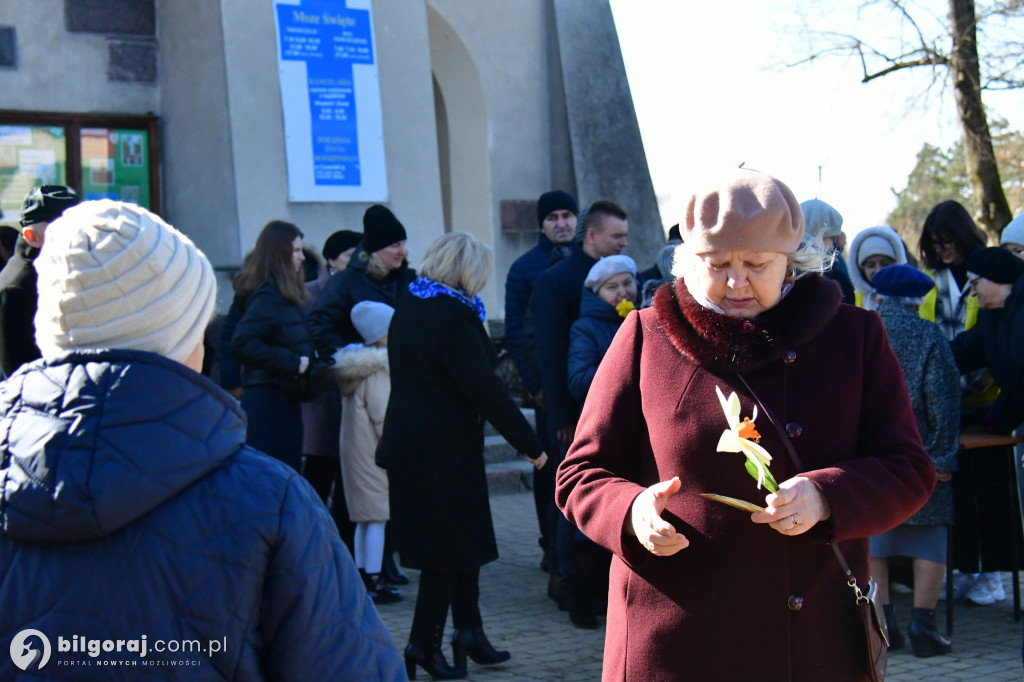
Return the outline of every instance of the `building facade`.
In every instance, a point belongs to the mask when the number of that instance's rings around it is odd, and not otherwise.
[[[359,229],[368,202],[290,201],[275,13],[279,2],[301,6],[300,0],[7,0],[0,5],[0,204],[10,225],[31,182],[66,181],[87,196],[115,196],[149,206],[196,241],[227,281],[268,220],[281,219],[297,223],[315,248],[335,229]],[[618,202],[630,213],[631,253],[644,268],[665,240],[607,0],[348,0],[371,9],[387,187],[386,203],[407,227],[410,261],[414,267],[430,242],[449,229],[471,232],[495,248],[495,274],[483,295],[492,317],[502,318],[503,280],[511,262],[535,242],[538,231],[531,204],[541,192],[560,187],[578,196],[581,206],[602,198]],[[230,295],[222,285],[221,305]]]

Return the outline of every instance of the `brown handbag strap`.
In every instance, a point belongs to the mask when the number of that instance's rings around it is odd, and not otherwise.
[[[746,379],[739,371],[736,374],[779,435],[782,442],[798,472],[804,471],[801,461],[795,450],[790,438],[781,425],[773,412],[760,398]],[[853,587],[859,603],[863,595],[857,586],[856,579],[837,544],[830,540],[829,545],[832,549],[848,581],[848,585]]]

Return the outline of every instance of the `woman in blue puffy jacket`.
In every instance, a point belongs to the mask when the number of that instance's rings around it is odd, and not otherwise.
[[[245,420],[236,400],[200,374],[203,332],[215,308],[216,288],[212,266],[190,240],[150,212],[133,205],[107,200],[83,203],[48,226],[46,242],[36,263],[41,283],[35,334],[43,359],[27,365],[0,386],[0,605],[0,679],[136,680],[154,678],[180,680],[405,680],[402,662],[322,504],[306,481],[291,468],[245,445]]]
[[[615,255],[602,258],[592,267],[585,281],[581,301],[580,316],[571,327],[568,361],[568,382],[570,393],[582,406],[598,367],[622,321],[629,312],[634,309],[637,296],[637,268],[632,258],[624,255]]]
[[[302,232],[294,224],[275,220],[264,226],[254,248],[234,281],[235,294],[245,297],[243,311],[232,338],[232,354],[241,363],[244,391],[241,402],[249,423],[247,443],[299,470],[301,466],[302,434],[301,401],[312,397],[303,393],[314,352],[313,342],[301,306],[310,300],[303,279]]]

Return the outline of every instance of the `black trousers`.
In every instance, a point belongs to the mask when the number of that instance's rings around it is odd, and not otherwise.
[[[444,571],[422,570],[409,642],[424,651],[430,651],[440,647],[449,607],[451,607],[454,629],[471,629],[482,625],[479,607],[479,568],[461,571]]]
[[[339,456],[305,455],[303,459],[302,475],[312,486],[322,501],[326,504],[339,532],[340,537],[349,549],[350,553],[354,553],[354,536],[355,524],[350,520],[344,498]]]

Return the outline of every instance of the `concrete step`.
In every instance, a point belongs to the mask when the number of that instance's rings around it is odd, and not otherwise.
[[[492,495],[497,495],[523,492],[532,490],[533,473],[533,465],[523,458],[518,458],[517,460],[491,463],[486,465],[486,473],[489,492]]]
[[[493,463],[513,461],[517,459],[522,459],[518,454],[516,449],[511,445],[500,435],[485,436],[484,443],[484,455],[485,463],[489,464]]]

